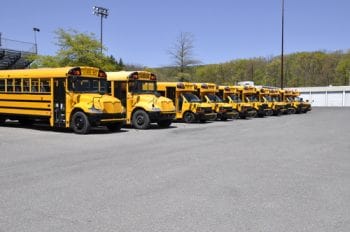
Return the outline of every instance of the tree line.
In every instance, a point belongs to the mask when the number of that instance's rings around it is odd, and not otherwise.
[[[280,86],[281,70],[281,56],[273,57],[262,57],[247,59],[240,59],[218,64],[199,65],[187,66],[185,70],[181,72],[178,67],[164,67],[151,70],[158,74],[158,79],[166,81],[180,81],[203,82],[213,82],[219,84],[234,84],[240,81],[253,81],[257,85]],[[290,87],[313,86],[350,85],[350,50],[346,51],[342,51],[328,52],[324,51],[308,52],[300,52],[287,55],[284,56],[284,87]]]

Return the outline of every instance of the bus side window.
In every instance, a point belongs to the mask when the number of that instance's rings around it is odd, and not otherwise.
[[[4,80],[0,80],[0,92],[5,92],[5,80],[3,79]]]
[[[38,84],[38,79],[32,79],[31,82],[31,92],[33,93],[34,91],[34,93],[38,92],[38,86],[39,82]]]
[[[50,81],[48,80],[41,80],[40,83],[40,92],[42,92],[46,93],[50,92]]]
[[[7,92],[13,92],[13,80],[11,79],[7,79]]]
[[[20,79],[14,79],[14,82],[15,92],[22,92],[22,85],[21,84],[22,80]]]
[[[30,80],[28,79],[24,79],[23,82],[23,92],[29,92],[30,88]]]

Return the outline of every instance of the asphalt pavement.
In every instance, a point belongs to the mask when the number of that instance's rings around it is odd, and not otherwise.
[[[57,131],[41,126],[26,128],[20,127],[15,123],[0,127],[0,232],[90,232],[141,231],[148,232],[159,231],[198,232],[215,231],[239,232],[248,231],[279,232],[283,231],[350,232],[350,108],[315,108],[307,114],[206,123],[202,124],[173,123],[171,128],[142,130],[123,128],[121,132],[111,133],[104,129],[97,129],[86,135],[77,135],[69,131]]]

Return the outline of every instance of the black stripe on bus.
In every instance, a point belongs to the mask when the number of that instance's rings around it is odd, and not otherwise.
[[[9,113],[0,113],[0,116],[4,116],[2,117],[11,119],[18,118],[27,118],[44,119],[48,119],[52,116],[39,115],[25,114]]]
[[[51,101],[49,100],[32,100],[18,99],[20,100],[12,99],[0,99],[0,101],[5,102],[5,101],[12,102],[30,102],[45,103],[51,103]]]
[[[0,92],[0,94],[13,95],[17,94],[20,95],[51,95],[51,92],[40,92],[42,93],[36,92]]]
[[[8,107],[0,106],[0,109],[11,109],[26,110],[31,110],[46,111],[51,111],[51,108],[35,108],[27,107],[29,108],[23,107],[14,107],[6,106]]]

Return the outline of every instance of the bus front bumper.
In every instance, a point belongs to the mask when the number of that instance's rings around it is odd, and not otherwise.
[[[126,120],[126,115],[125,113],[109,114],[103,113],[101,114],[88,114],[88,119],[91,125],[95,126],[104,125],[112,123],[122,122],[121,123],[125,124]]]
[[[237,119],[239,116],[238,112],[234,111],[227,111],[225,112],[218,112],[217,114],[217,118],[235,119]]]
[[[217,117],[217,114],[215,113],[197,113],[196,115],[196,119],[201,121],[205,120],[203,121],[215,121]]]
[[[176,113],[174,112],[148,112],[150,119],[152,123],[160,121],[169,120],[174,120],[176,115]]]

